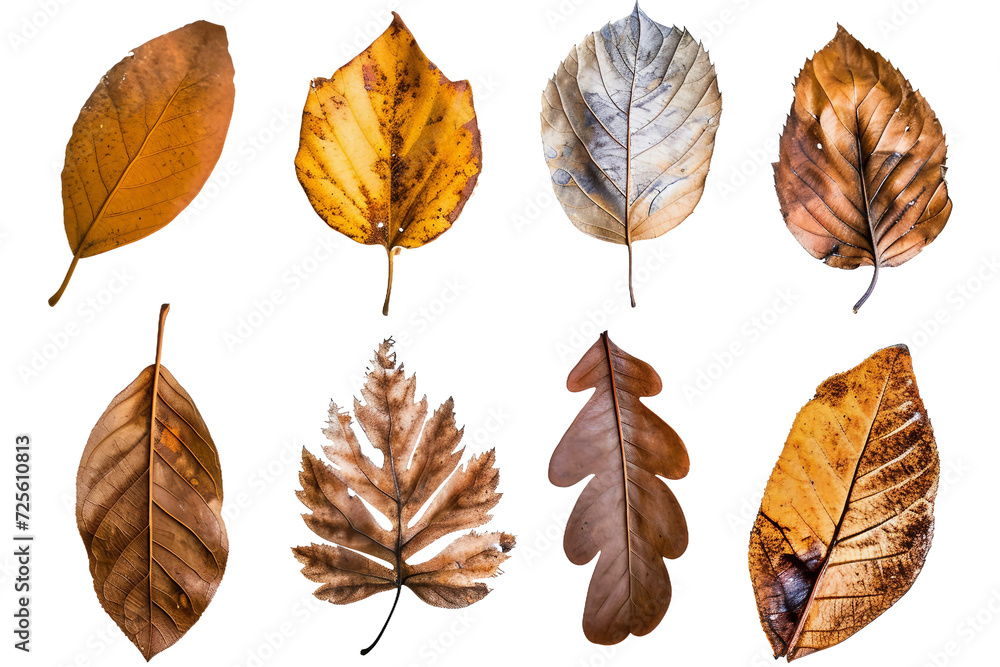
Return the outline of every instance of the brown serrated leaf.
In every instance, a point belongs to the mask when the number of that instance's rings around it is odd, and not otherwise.
[[[306,578],[323,585],[313,593],[317,598],[338,604],[352,603],[383,591],[396,590],[393,612],[404,584],[429,605],[448,608],[465,607],[484,598],[491,591],[480,579],[494,577],[516,542],[514,536],[503,532],[469,532],[454,540],[432,559],[414,566],[409,561],[416,553],[448,534],[481,526],[492,518],[489,512],[502,497],[496,490],[499,479],[494,450],[470,458],[464,467],[459,467],[465,448],[456,449],[464,432],[456,427],[451,397],[428,418],[426,396],[415,402],[415,376],[405,377],[402,365],[397,368],[391,338],[380,345],[361,392],[365,402],[355,399],[354,412],[369,441],[384,457],[378,466],[362,451],[351,424],[351,417],[331,401],[324,453],[335,467],[328,466],[303,448],[302,490],[296,495],[312,512],[302,516],[312,531],[335,545],[321,544],[292,548]],[[389,530],[381,527],[362,499],[391,522]],[[392,610],[374,642],[361,653],[366,654],[378,643],[392,615]]]
[[[314,78],[304,108],[299,147],[294,161],[298,178],[316,213],[332,228],[359,243],[384,246],[388,255],[388,283],[382,314],[387,314],[393,275],[393,257],[404,248],[418,248],[434,240],[453,226],[475,186],[482,166],[482,150],[471,85],[466,81],[450,81],[425,55],[397,13],[389,27],[368,48],[334,73],[332,79]]]
[[[835,39],[807,61],[795,83],[795,98],[780,141],[780,161],[774,164],[775,184],[787,228],[810,254],[837,268],[852,269],[873,264],[874,272],[869,288],[854,307],[855,312],[866,302],[875,287],[880,267],[896,267],[916,255],[943,230],[952,209],[945,181],[946,144],[941,125],[924,97],[879,53],[866,48],[839,25]]]
[[[816,395],[799,413],[768,483],[750,539],[749,564],[761,622],[776,657],[786,656],[789,661],[840,643],[879,616],[907,592],[923,566],[933,533],[933,505],[938,484],[939,461],[932,428],[917,389],[908,348],[903,344],[878,351],[853,370],[829,378],[818,387]]]
[[[116,396],[93,429],[82,457],[77,479],[77,523],[88,554],[96,592],[103,608],[148,660],[179,640],[204,613],[221,581],[227,563],[228,539],[221,513],[223,497],[221,469],[218,454],[205,423],[191,398],[161,363],[163,329],[169,306],[163,305],[160,314],[155,363],[143,370],[125,390]]]
[[[615,645],[630,634],[645,635],[657,626],[670,604],[671,586],[663,558],[678,558],[686,549],[689,535],[681,506],[661,478],[678,479],[685,477],[690,466],[686,447],[673,429],[641,402],[640,397],[654,396],[662,390],[661,379],[652,367],[628,354],[611,342],[605,331],[568,376],[567,387],[572,392],[596,389],[560,442],[550,460],[549,479],[555,485],[568,488],[592,474],[567,523],[563,546],[570,561],[583,566],[601,552],[588,591],[583,621],[584,632],[591,642]]]
[[[192,201],[205,184],[221,154],[234,105],[233,69],[225,28],[205,21],[198,21],[139,45],[104,76],[81,110],[67,146],[62,179],[65,230],[73,258],[61,287],[49,300],[50,307],[59,301],[80,259],[90,257],[142,239],[167,225]]]

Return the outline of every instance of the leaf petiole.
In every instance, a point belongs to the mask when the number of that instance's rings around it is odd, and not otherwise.
[[[629,279],[629,293],[632,307],[635,308],[636,304],[633,286],[633,254],[631,242],[627,243],[629,265],[628,269]]]
[[[394,265],[393,260],[394,255],[398,253],[397,248],[390,248],[388,251],[388,278],[386,294],[382,312],[384,316],[388,315],[389,302],[390,300],[392,286],[393,272]]]
[[[55,294],[49,298],[48,303],[51,307],[55,306],[61,298],[68,285],[78,263],[80,257],[79,253],[74,255],[68,270],[61,285]]]
[[[864,303],[868,300],[874,289],[878,279],[879,273],[879,263],[876,261],[874,265],[874,271],[871,282],[867,290],[859,301],[854,305],[853,312],[856,314]]]
[[[402,585],[402,581],[398,580],[396,588],[396,595],[388,616],[383,626],[374,641],[366,648],[361,650],[361,655],[367,655],[377,644],[384,633],[397,605],[400,595]]]

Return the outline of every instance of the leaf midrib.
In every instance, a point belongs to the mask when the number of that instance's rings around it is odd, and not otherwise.
[[[153,381],[151,387],[150,418],[149,427],[149,450],[147,468],[148,485],[147,508],[148,554],[149,561],[147,570],[148,620],[151,629],[154,625],[152,616],[153,594],[153,586],[152,582],[154,558],[153,549],[154,540],[153,536],[154,488],[153,463],[155,454],[155,430],[157,419],[157,404],[159,396],[159,382],[160,378],[164,314],[161,314],[153,373]],[[152,633],[147,634],[147,644],[143,652],[144,656],[148,661],[152,656]]]
[[[164,121],[164,116],[173,103],[178,94],[185,89],[184,83],[191,72],[189,67],[151,127],[149,127],[147,133],[134,158],[130,159],[126,167],[113,187],[107,194],[104,202],[80,239],[78,246],[74,250],[74,259],[78,258],[86,247],[87,240],[92,231],[103,218],[108,207],[120,189],[134,165],[140,160],[149,156],[142,155],[151,137]],[[99,176],[101,176],[99,162],[97,166]],[[123,146],[125,142],[123,134],[122,138]],[[95,160],[97,160],[97,155],[95,150]],[[82,185],[86,190],[86,184]]]
[[[615,419],[617,428],[622,467],[626,537],[627,568],[628,576],[628,600],[632,601],[632,585],[633,571],[632,562],[633,554],[631,538],[632,534],[630,512],[629,485],[625,447],[625,442],[618,398],[618,389],[608,334],[604,332],[601,337],[604,343],[605,355],[608,365]]]

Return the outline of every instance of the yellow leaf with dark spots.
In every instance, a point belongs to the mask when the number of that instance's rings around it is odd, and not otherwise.
[[[314,78],[304,108],[299,148],[295,162],[298,178],[317,214],[333,229],[360,243],[386,247],[390,273],[383,312],[387,315],[392,283],[393,257],[403,248],[417,248],[435,239],[451,227],[472,192],[481,169],[481,143],[469,82],[451,82],[424,54],[398,15],[394,13],[393,23],[367,49],[336,72],[331,79]]]

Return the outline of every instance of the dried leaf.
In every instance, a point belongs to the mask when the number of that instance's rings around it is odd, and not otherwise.
[[[931,425],[919,395],[908,349],[901,345],[878,351],[853,370],[831,377],[819,386],[815,397],[799,412],[767,486],[750,539],[749,564],[760,617],[776,658],[785,655],[789,661],[842,642],[880,615],[903,596],[916,579],[930,547],[933,529],[933,505],[938,484],[939,461]]]
[[[655,23],[636,5],[631,15],[589,35],[570,51],[543,93],[541,120],[543,145],[556,195],[567,215],[578,229],[599,239],[628,246],[630,297],[635,307],[631,276],[633,242],[658,237],[678,225],[693,211],[702,194],[711,159],[722,106],[715,71],[706,51],[686,30]]]
[[[866,48],[839,25],[835,39],[806,62],[795,84],[795,98],[780,141],[780,161],[774,164],[776,188],[787,227],[808,252],[831,266],[844,269],[874,265],[871,285],[854,307],[856,313],[872,293],[881,267],[899,266],[936,238],[945,225],[952,209],[945,181],[946,144],[941,125],[923,96],[880,54]]]
[[[470,458],[464,467],[459,467],[465,448],[456,449],[464,432],[456,427],[451,397],[428,418],[426,396],[415,402],[415,377],[405,377],[402,365],[397,368],[391,338],[380,345],[361,392],[365,402],[355,399],[354,412],[369,441],[384,457],[378,466],[361,449],[347,413],[340,413],[336,403],[331,402],[325,434],[331,443],[323,448],[327,457],[336,467],[327,465],[304,449],[299,498],[312,512],[302,517],[316,535],[337,545],[321,544],[292,548],[306,578],[323,585],[313,593],[317,598],[339,604],[354,602],[383,591],[396,590],[395,607],[404,584],[427,604],[448,608],[465,607],[484,598],[491,591],[480,579],[497,576],[515,542],[514,536],[503,532],[469,532],[457,538],[430,560],[414,565],[408,561],[419,551],[453,532],[479,527],[491,519],[489,512],[502,497],[496,490],[499,479],[494,450]],[[392,528],[383,528],[361,500],[368,503],[388,520]],[[392,611],[375,641],[362,654],[375,647],[392,616]]]
[[[689,461],[685,446],[675,431],[641,402],[640,397],[657,395],[663,386],[653,367],[629,355],[612,343],[605,331],[571,372],[566,385],[570,391],[596,390],[559,443],[550,461],[549,478],[554,485],[568,488],[592,474],[567,523],[564,542],[565,552],[572,563],[583,565],[600,553],[587,596],[583,624],[588,640],[602,644],[617,644],[630,634],[645,635],[657,626],[669,606],[672,590],[663,558],[677,558],[685,551],[689,537],[681,506],[661,478],[680,479],[688,473]]]
[[[220,156],[234,106],[233,68],[224,27],[200,20],[156,38],[136,48],[104,76],[80,112],[68,144],[62,178],[65,229],[73,258],[61,287],[49,300],[50,307],[59,301],[80,259],[93,256],[144,238],[168,224],[197,196]]]
[[[483,163],[480,138],[470,84],[466,81],[451,82],[424,54],[396,12],[390,27],[365,50],[335,73],[332,79],[314,78],[304,108],[299,148],[295,161],[297,176],[315,211],[329,226],[359,243],[384,246],[388,255],[388,282],[383,314],[387,314],[393,274],[393,257],[404,248],[417,248],[429,243],[448,230],[460,214],[477,181]]]
[[[221,581],[227,563],[228,539],[221,513],[223,497],[221,469],[218,454],[205,423],[191,398],[160,362],[164,324],[169,306],[164,304],[160,314],[155,363],[143,370],[125,390],[116,396],[93,429],[83,455],[77,477],[77,523],[89,557],[96,592],[103,608],[148,660],[179,640],[204,613]]]

